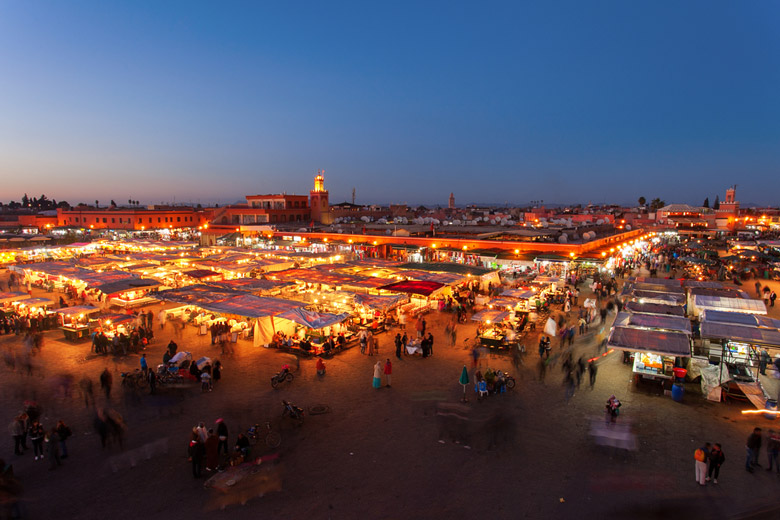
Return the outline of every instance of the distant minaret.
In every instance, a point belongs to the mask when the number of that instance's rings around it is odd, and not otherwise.
[[[352,191],[352,203],[354,206],[355,202],[355,189],[353,186]]]
[[[328,192],[324,187],[324,170],[318,170],[317,175],[314,180],[314,189],[310,191],[310,201],[311,217],[313,221],[324,224],[330,224],[332,221],[329,208],[329,196]]]
[[[451,192],[450,196],[449,197],[449,209],[455,209],[455,202],[454,193]]]

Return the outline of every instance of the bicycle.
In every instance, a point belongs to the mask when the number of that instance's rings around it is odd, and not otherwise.
[[[280,434],[272,429],[271,423],[267,420],[266,425],[266,433],[264,441],[269,448],[276,448],[280,446],[282,438]],[[259,424],[256,424],[247,430],[247,437],[250,441],[251,444],[256,445],[262,432],[261,431]]]

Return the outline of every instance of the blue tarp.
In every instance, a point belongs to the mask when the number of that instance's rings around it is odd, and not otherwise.
[[[364,306],[382,311],[388,310],[408,299],[408,297],[403,295],[378,295],[356,294],[354,297],[355,302]]]
[[[350,317],[349,313],[344,313],[336,315],[332,314],[323,314],[301,308],[297,308],[276,316],[298,323],[312,329],[319,329],[339,323]]]

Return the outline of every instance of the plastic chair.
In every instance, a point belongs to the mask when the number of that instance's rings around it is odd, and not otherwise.
[[[488,395],[488,391],[486,381],[482,380],[477,383],[477,387],[478,397],[480,398]]]

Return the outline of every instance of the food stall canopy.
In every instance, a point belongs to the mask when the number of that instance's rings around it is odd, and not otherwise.
[[[505,311],[498,309],[486,309],[472,315],[471,320],[482,322],[498,323],[509,317],[509,313]]]
[[[780,329],[780,320],[773,319],[765,316],[734,312],[728,312],[713,310],[708,310],[703,312],[702,319],[704,321],[738,325],[776,329]]]
[[[706,310],[718,310],[730,312],[737,312],[767,315],[766,307],[763,301],[759,300],[702,295],[693,295],[693,303],[695,314],[699,315]]]
[[[501,297],[520,299],[528,299],[535,296],[537,294],[535,291],[528,289],[514,289],[506,290],[501,293]]]
[[[519,304],[519,300],[512,298],[501,297],[489,301],[487,305],[498,308],[515,308]]]
[[[319,313],[301,308],[296,308],[278,315],[276,317],[286,319],[312,329],[321,329],[342,322],[351,316],[349,313],[334,314]]]
[[[68,307],[59,309],[56,312],[61,315],[68,316],[83,314],[90,314],[101,311],[101,309],[97,307],[89,306],[76,306],[72,307]]]
[[[700,324],[701,337],[713,340],[727,340],[751,344],[759,344],[769,346],[780,347],[780,331],[774,329],[770,329],[705,321]]]
[[[671,279],[652,277],[630,277],[626,280],[629,282],[638,283],[644,283],[658,285],[662,285],[671,288],[679,288],[681,285],[680,281],[676,279]]]
[[[378,289],[387,291],[414,294],[418,294],[424,296],[428,296],[446,286],[443,284],[431,281],[411,280],[407,280],[380,286]]]
[[[687,289],[688,288],[700,288],[721,289],[725,287],[721,282],[713,281],[704,281],[688,279],[683,281],[683,287]]]
[[[98,289],[108,295],[118,294],[123,292],[140,289],[151,289],[161,286],[158,281],[150,279],[131,278],[131,279],[122,280],[103,284],[94,285],[91,287]]]
[[[28,307],[35,306],[40,306],[53,305],[54,301],[48,298],[37,297],[35,298],[30,298],[22,300],[16,300],[20,303]]]
[[[676,286],[670,286],[661,284],[657,284],[641,282],[629,282],[624,285],[623,292],[628,293],[632,291],[644,291],[675,294],[684,294],[683,288]]]
[[[751,297],[744,291],[731,288],[705,288],[701,287],[699,288],[690,288],[689,293],[691,296],[700,295],[731,298],[750,299]]]
[[[669,293],[634,290],[630,296],[637,299],[641,302],[656,303],[667,305],[681,305],[685,303],[685,296],[681,293]]]
[[[183,274],[196,279],[201,279],[216,276],[221,276],[220,273],[213,271],[205,269],[194,269],[196,270],[185,271],[181,274]]]
[[[562,280],[558,277],[557,277],[541,275],[536,277],[533,281],[539,283],[549,284],[556,283],[556,284],[560,282]]]
[[[494,270],[463,264],[446,262],[423,262],[421,263],[409,263],[398,265],[397,268],[408,270],[429,271],[433,272],[458,274],[465,277],[469,275],[479,277],[495,272]]]
[[[691,323],[687,318],[683,317],[646,314],[638,314],[623,312],[619,312],[613,326],[631,327],[635,328],[664,330],[682,332],[691,335]]]
[[[169,301],[191,305],[201,305],[202,303],[216,301],[247,293],[233,289],[217,287],[212,284],[207,285],[195,285],[153,293],[152,296],[157,299],[163,301]]]
[[[262,291],[267,291],[279,289],[286,287],[294,286],[296,284],[291,281],[283,281],[252,278],[240,278],[236,279],[218,282],[212,282],[207,285],[219,288],[230,289],[247,292]]]
[[[453,273],[443,273],[418,270],[401,270],[398,274],[407,278],[415,280],[437,282],[446,285],[456,285],[462,282],[467,277],[464,275]]]
[[[130,314],[124,314],[113,313],[101,315],[97,318],[103,323],[111,322],[111,324],[118,325],[124,323],[128,323],[133,321],[137,319],[137,316]]]
[[[684,317],[685,313],[684,308],[681,306],[670,305],[651,303],[643,303],[631,301],[626,304],[625,309],[632,312],[637,313],[649,314],[666,315]]]
[[[0,292],[0,303],[10,303],[16,301],[24,300],[30,298],[29,294],[25,292],[18,292],[15,291],[11,292]]]
[[[355,294],[354,298],[355,302],[366,307],[382,311],[386,311],[406,301],[407,297],[403,295],[379,295]]]
[[[666,356],[691,357],[691,350],[689,337],[686,333],[649,330],[626,327],[615,327],[611,330],[606,347],[621,350],[645,352]]]
[[[193,304],[203,308],[209,311],[240,316],[247,318],[257,318],[277,315],[299,307],[305,307],[307,303],[276,298],[262,297],[256,296],[249,294],[242,294],[227,299],[199,304]]]

